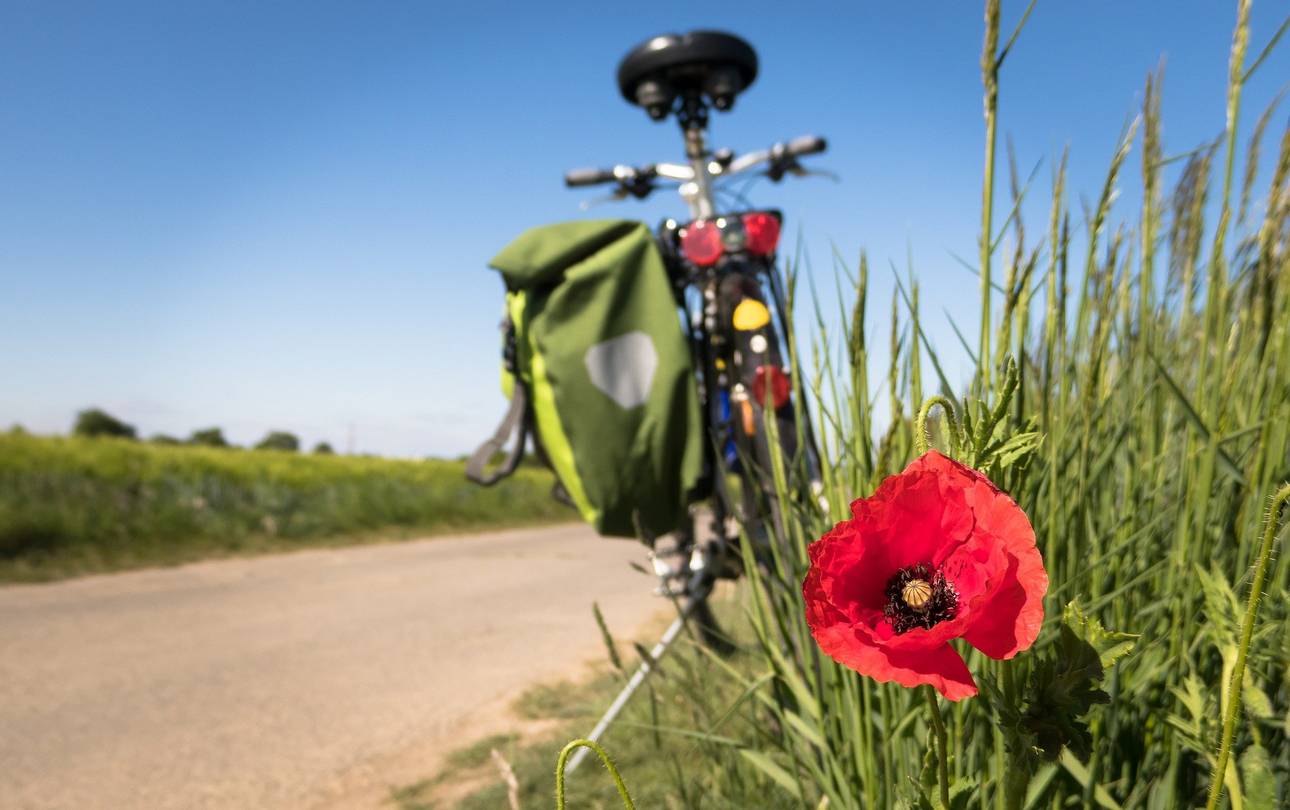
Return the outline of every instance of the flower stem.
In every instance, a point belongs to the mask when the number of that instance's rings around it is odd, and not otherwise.
[[[1003,807],[1007,810],[1021,810],[1029,783],[1030,775],[1027,765],[1023,762],[1016,761],[1016,752],[1012,752],[1007,758],[1008,762],[1003,778]],[[999,661],[1001,684],[1005,702],[1015,707],[1018,703],[1018,690],[1012,661]]]
[[[1206,810],[1216,810],[1221,794],[1223,779],[1229,761],[1234,733],[1241,706],[1241,691],[1247,655],[1250,646],[1265,577],[1277,532],[1280,511],[1290,499],[1290,483],[1281,487],[1273,498],[1266,522],[1262,546],[1256,563],[1245,615],[1243,620],[1239,645],[1229,687],[1229,700],[1224,722],[1218,757],[1212,776]]]
[[[953,404],[945,396],[935,395],[925,400],[917,415],[914,428],[915,453],[921,455],[930,449],[930,439],[927,429],[927,422],[930,411],[935,405],[940,405],[949,424],[949,441],[948,454],[952,456],[956,455],[961,430]]]
[[[609,772],[626,810],[635,810],[635,806],[625,785],[616,767],[605,750],[595,742],[585,739],[576,739],[567,744],[562,750],[559,755],[556,767],[556,802],[557,810],[565,810],[566,806],[565,791],[565,769],[569,757],[578,747],[586,747],[591,749],[602,761]]]
[[[943,809],[950,810],[948,768],[947,735],[935,693],[930,685],[922,687],[928,704],[932,726],[936,740],[936,752],[938,763],[938,778],[940,799]]]

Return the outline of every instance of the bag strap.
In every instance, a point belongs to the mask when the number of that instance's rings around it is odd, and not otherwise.
[[[525,387],[517,377],[509,408],[494,434],[475,451],[467,462],[465,473],[468,479],[483,486],[490,486],[509,476],[518,468],[523,456],[528,430],[528,399]],[[513,434],[516,438],[514,445],[503,462],[496,469],[486,473],[485,469],[493,456],[503,449]]]

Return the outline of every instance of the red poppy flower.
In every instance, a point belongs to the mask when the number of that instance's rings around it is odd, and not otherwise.
[[[978,693],[970,671],[948,641],[960,637],[993,659],[1008,659],[1033,644],[1043,620],[1043,598],[1049,583],[1026,513],[980,473],[931,450],[911,463],[902,473],[887,478],[871,497],[852,502],[852,519],[841,522],[809,548],[811,564],[803,586],[808,624],[820,648],[840,663],[881,682],[895,681],[907,687],[929,684],[950,700],[960,700]]]

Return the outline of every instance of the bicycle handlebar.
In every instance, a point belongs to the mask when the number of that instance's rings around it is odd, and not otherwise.
[[[726,176],[740,173],[762,164],[770,164],[769,172],[776,181],[783,175],[786,162],[802,156],[823,153],[827,148],[827,141],[823,137],[812,135],[803,135],[784,143],[777,143],[768,149],[746,154],[726,164],[723,171],[714,172],[715,176]],[[584,168],[565,172],[565,185],[570,188],[605,184],[614,182],[638,184],[639,189],[659,175],[667,179],[684,181],[693,178],[693,170],[684,165],[659,164],[635,169],[625,165],[609,169]]]
[[[596,185],[613,182],[618,178],[612,170],[589,168],[569,170],[565,175],[565,185],[571,188],[576,187]]]
[[[784,150],[788,155],[796,157],[814,154],[823,153],[827,148],[827,142],[825,138],[813,135],[804,135],[793,139],[786,144]]]

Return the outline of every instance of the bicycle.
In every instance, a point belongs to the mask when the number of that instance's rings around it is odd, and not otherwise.
[[[737,157],[730,149],[708,150],[707,127],[711,108],[725,113],[756,78],[759,63],[754,49],[739,37],[716,31],[698,31],[655,37],[632,49],[618,66],[617,81],[622,96],[658,122],[674,115],[684,135],[686,162],[569,171],[564,178],[568,188],[614,185],[605,201],[647,198],[665,184],[672,184],[688,207],[690,220],[664,219],[655,234],[684,321],[707,434],[703,474],[690,499],[692,505],[711,504],[710,536],[698,543],[693,508],[686,528],[676,534],[673,549],[660,549],[656,538],[646,538],[662,593],[684,599],[681,612],[587,737],[598,740],[688,621],[696,623],[703,641],[719,650],[730,648],[707,600],[716,579],[739,577],[743,555],[732,553],[740,533],[751,541],[754,563],[768,566],[771,537],[783,538],[785,504],[777,496],[784,490],[812,507],[820,492],[818,451],[804,395],[795,401],[784,336],[790,326],[785,282],[776,263],[782,213],[749,206],[742,192],[732,194],[738,207],[718,209],[717,197],[733,177],[764,176],[777,183],[785,177],[827,173],[806,170],[798,159],[826,151],[825,139],[806,135]],[[566,772],[571,774],[587,752],[582,748],[573,757]],[[775,482],[775,455],[786,478]],[[728,474],[738,480],[738,498],[730,490]]]
[[[792,491],[818,494],[818,454],[805,401],[792,403],[792,385],[782,338],[788,326],[785,284],[775,261],[783,217],[779,211],[751,208],[740,192],[733,195],[742,208],[719,209],[717,199],[734,177],[763,176],[775,183],[790,175],[826,174],[806,170],[798,159],[826,151],[825,139],[807,135],[738,157],[729,149],[709,151],[707,133],[710,109],[726,112],[757,77],[758,61],[754,48],[737,36],[712,30],[654,37],[631,50],[618,66],[617,81],[622,96],[658,122],[674,115],[684,135],[686,162],[569,171],[564,180],[570,189],[613,184],[614,190],[603,201],[645,199],[666,184],[673,185],[689,209],[690,220],[665,219],[655,232],[685,324],[707,433],[704,473],[690,500],[693,506],[709,502],[712,516],[709,538],[697,543],[692,508],[688,527],[677,534],[672,548],[661,547],[655,538],[646,538],[662,593],[687,599],[686,611],[710,642],[719,644],[721,636],[706,599],[716,579],[740,576],[740,556],[732,553],[739,522],[761,555],[767,542],[766,516],[782,529],[782,509],[772,472],[772,443],[767,428],[775,434]],[[739,481],[738,499],[730,490],[728,473]],[[765,422],[767,409],[774,415],[773,425]]]

